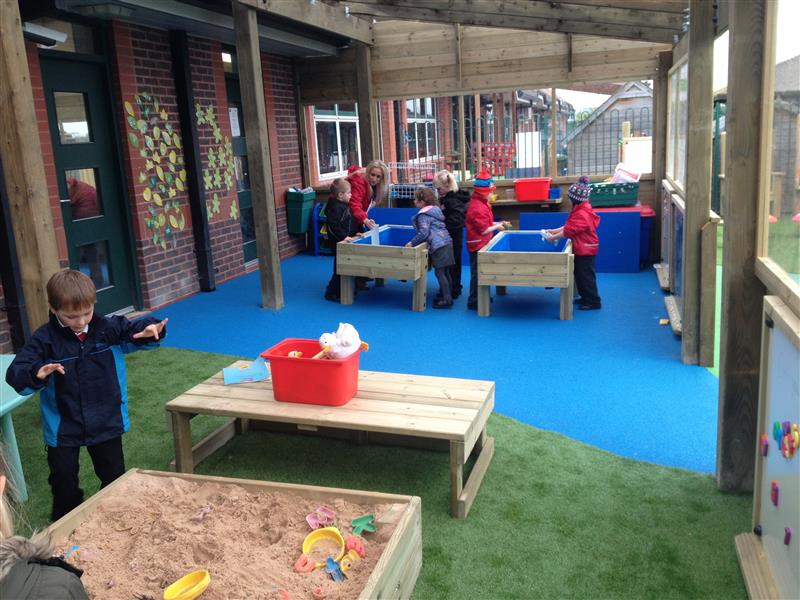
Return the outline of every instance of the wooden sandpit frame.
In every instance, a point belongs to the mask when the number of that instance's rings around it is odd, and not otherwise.
[[[573,257],[571,240],[567,239],[564,248],[559,251],[538,252],[534,251],[499,251],[493,249],[515,237],[530,236],[531,241],[541,236],[538,232],[516,231],[498,233],[484,248],[478,252],[478,315],[483,316],[490,316],[490,286],[494,285],[498,287],[498,294],[505,295],[505,286],[532,286],[561,288],[560,297],[560,320],[571,320],[573,315]]]
[[[398,233],[410,240],[414,234],[414,228],[410,226],[392,225],[383,225],[374,232],[368,233],[363,239],[353,243],[343,242],[338,243],[336,249],[336,269],[341,278],[341,304],[348,305],[354,303],[354,277],[376,278],[376,286],[383,286],[383,279],[390,278],[413,281],[412,311],[424,311],[426,307],[428,246],[425,242],[410,248],[389,243]],[[380,244],[370,243],[374,235],[378,236]]]
[[[359,596],[359,600],[396,598],[403,599],[411,597],[422,566],[421,501],[418,496],[410,496],[305,485],[147,470],[134,468],[87,500],[46,529],[55,545],[62,543],[125,482],[138,477],[149,476],[180,479],[193,482],[238,486],[252,493],[277,492],[297,495],[305,499],[328,503],[339,498],[357,504],[379,504],[388,503],[405,506],[397,517],[395,530],[385,548]]]

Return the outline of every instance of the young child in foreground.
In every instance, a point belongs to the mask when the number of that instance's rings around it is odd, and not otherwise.
[[[428,243],[429,257],[440,287],[439,295],[433,304],[434,308],[442,309],[452,307],[453,303],[451,288],[450,269],[454,263],[452,240],[445,226],[445,218],[442,211],[436,204],[436,196],[432,188],[424,187],[416,188],[414,203],[419,210],[412,219],[416,234],[405,246],[412,247],[424,242]]]
[[[580,310],[596,310],[601,308],[601,299],[597,291],[595,262],[599,247],[599,241],[596,230],[601,218],[595,213],[589,201],[591,192],[588,177],[582,176],[578,181],[569,187],[568,196],[572,204],[572,209],[563,227],[546,231],[546,236],[549,241],[556,241],[565,237],[571,239],[574,256],[574,278],[578,293],[580,297],[575,300]]]
[[[325,208],[328,240],[333,252],[333,273],[325,292],[325,299],[336,302],[340,302],[341,286],[341,278],[336,271],[336,264],[337,244],[342,241],[350,242],[355,235],[357,226],[354,219],[349,204],[351,197],[351,186],[347,179],[337,177],[330,186],[330,196]]]
[[[14,535],[14,515],[8,499],[9,491],[7,476],[8,471],[4,450],[0,446],[0,599],[87,600],[87,594],[80,580],[83,571],[71,565],[62,558],[53,555],[54,550],[52,542],[46,534],[35,533],[29,538]]]
[[[470,259],[470,286],[467,307],[472,310],[477,309],[477,265],[478,251],[490,241],[495,232],[510,228],[510,223],[505,221],[494,223],[492,207],[489,203],[489,197],[496,188],[489,172],[482,170],[474,180],[473,191],[467,208],[466,223],[467,247]]]
[[[6,376],[6,382],[19,393],[29,394],[39,390],[43,430],[50,473],[48,480],[53,494],[52,519],[56,520],[83,502],[83,491],[79,486],[79,453],[82,446],[87,448],[96,473],[103,488],[125,472],[122,436],[129,428],[125,365],[123,354],[145,346],[154,347],[166,334],[166,322],[149,316],[134,322],[120,316],[107,317],[95,313],[96,289],[90,278],[78,270],[64,269],[51,276],[46,287],[50,312],[49,322],[38,329],[21,349],[9,367]]]

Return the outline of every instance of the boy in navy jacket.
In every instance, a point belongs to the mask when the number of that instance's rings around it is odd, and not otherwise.
[[[157,341],[166,335],[165,322],[151,317],[132,322],[121,316],[107,317],[93,313],[97,290],[90,278],[79,271],[64,268],[48,280],[47,291],[50,313],[49,322],[37,329],[9,366],[6,376],[7,383],[20,393],[40,392],[40,407],[50,475],[48,479],[53,495],[52,519],[56,520],[84,501],[78,479],[80,446],[87,446],[95,471],[104,487],[123,474],[125,469],[121,435],[129,429],[124,353],[143,347],[156,347]]]

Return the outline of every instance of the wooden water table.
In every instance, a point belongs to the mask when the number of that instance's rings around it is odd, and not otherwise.
[[[376,286],[383,286],[383,279],[390,278],[413,281],[412,311],[425,311],[426,305],[428,247],[426,242],[410,248],[403,247],[414,237],[415,231],[412,226],[392,225],[384,225],[355,241],[338,243],[336,250],[336,267],[341,279],[341,304],[352,304],[354,300],[354,277],[376,278]]]
[[[221,447],[235,435],[246,431],[250,420],[275,424],[289,424],[289,431],[346,431],[355,433],[359,442],[379,441],[424,447],[447,445],[450,455],[451,515],[459,519],[467,516],[493,455],[495,439],[486,435],[486,425],[494,405],[495,382],[367,371],[359,371],[358,390],[356,397],[341,407],[275,401],[271,380],[225,386],[220,372],[166,404],[174,436],[176,471],[191,474],[195,465]],[[230,420],[193,447],[191,441],[191,419],[198,414],[228,416]],[[473,453],[476,458],[468,478],[464,481],[464,468]],[[247,366],[247,361],[237,361],[233,367]]]
[[[483,316],[490,316],[490,286],[494,285],[498,287],[498,294],[505,295],[505,286],[533,286],[561,288],[560,299],[560,320],[572,320],[573,306],[573,265],[572,242],[567,239],[561,239],[555,244],[545,241],[539,231],[506,231],[498,234],[482,249],[478,252],[478,315]]]

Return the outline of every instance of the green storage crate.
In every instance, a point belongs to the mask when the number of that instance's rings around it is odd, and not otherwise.
[[[633,183],[594,183],[590,184],[591,191],[590,202],[593,207],[616,206],[635,206],[638,202],[639,182]]]
[[[306,233],[309,227],[311,216],[316,195],[313,191],[304,193],[300,192],[288,191],[286,199],[287,213],[287,229],[290,234],[301,234]]]

